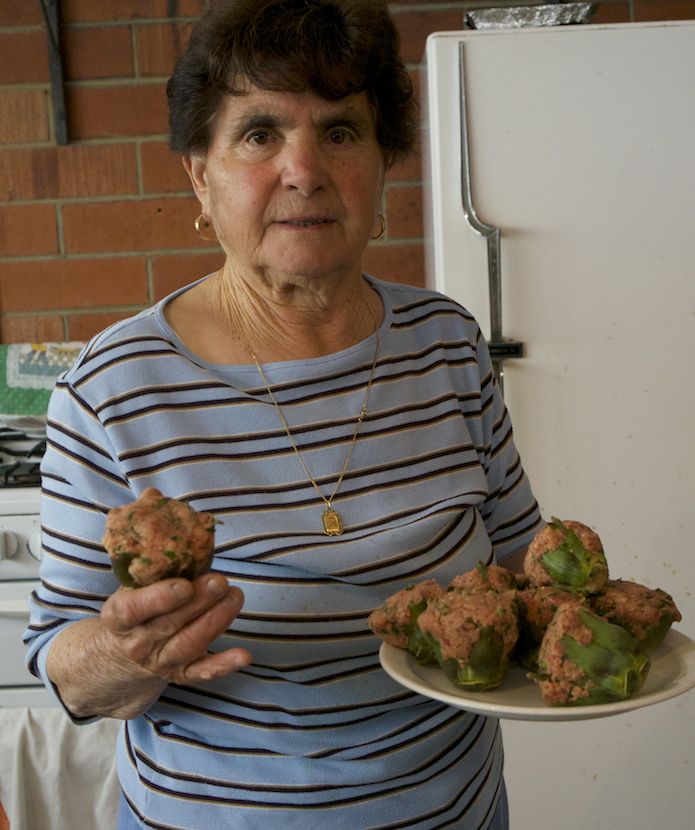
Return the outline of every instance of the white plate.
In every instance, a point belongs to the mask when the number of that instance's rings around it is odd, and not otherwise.
[[[528,678],[522,668],[512,666],[502,685],[495,689],[483,692],[464,691],[454,686],[439,668],[422,666],[407,652],[382,643],[379,654],[382,667],[398,683],[415,692],[458,708],[496,717],[523,720],[563,721],[587,719],[619,714],[674,698],[695,687],[695,642],[681,632],[671,629],[661,646],[651,655],[652,664],[646,681],[640,692],[627,700],[604,704],[556,707],[544,704],[536,683]]]

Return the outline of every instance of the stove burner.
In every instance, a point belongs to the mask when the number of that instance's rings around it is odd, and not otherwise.
[[[28,462],[18,461],[13,464],[5,465],[0,465],[0,488],[19,486],[33,487],[40,485],[40,471],[38,462]]]
[[[35,435],[31,436],[13,429],[0,427],[0,488],[15,487],[34,487],[40,485],[40,462],[46,447],[46,442],[44,438],[38,439]]]

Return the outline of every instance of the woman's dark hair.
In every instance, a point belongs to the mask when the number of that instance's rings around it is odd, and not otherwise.
[[[210,10],[202,16],[193,31],[188,46],[167,85],[171,149],[183,154],[206,153],[211,141],[216,116],[224,95],[244,94],[250,84],[266,90],[300,92],[309,90],[330,101],[365,91],[369,96],[375,114],[376,134],[388,167],[412,150],[417,129],[413,90],[409,75],[399,55],[400,38],[383,0],[213,0]]]

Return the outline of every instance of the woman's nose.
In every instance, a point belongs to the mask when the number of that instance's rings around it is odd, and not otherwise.
[[[299,191],[303,196],[308,196],[324,186],[326,179],[326,170],[320,147],[314,142],[304,140],[296,142],[288,142],[283,149],[281,167],[281,181],[284,187]]]

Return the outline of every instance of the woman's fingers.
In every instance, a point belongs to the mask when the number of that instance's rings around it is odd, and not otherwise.
[[[230,588],[211,607],[190,621],[165,641],[157,656],[157,662],[168,675],[196,661],[206,654],[209,644],[223,634],[229,627],[240,611],[243,603],[243,593],[235,588]]]
[[[167,678],[186,671],[188,667],[200,662],[203,669],[225,674],[251,659],[245,650],[231,649],[228,657],[210,661],[207,650],[210,643],[226,631],[238,614],[243,604],[243,594],[238,588],[229,586],[225,578],[218,574],[209,574],[192,582],[184,580],[168,580],[135,590],[119,590],[105,603],[102,613],[102,621],[117,643],[124,657],[157,676]]]
[[[179,682],[184,684],[217,679],[240,669],[250,664],[252,658],[250,653],[244,648],[235,648],[213,654],[208,654],[200,659],[193,662],[186,666],[172,678],[175,682]]]
[[[120,588],[107,600],[102,609],[101,616],[107,627],[115,633],[127,633],[137,626],[163,615],[171,613],[189,602],[195,595],[195,587],[191,582],[181,579],[161,581],[150,586],[134,589]]]

